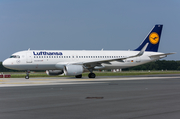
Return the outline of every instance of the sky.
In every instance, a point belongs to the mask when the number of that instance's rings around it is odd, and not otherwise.
[[[169,53],[170,52],[176,52],[176,54],[168,56],[165,60],[180,60],[180,10],[180,0],[0,0],[0,39],[1,43],[0,50],[0,61],[2,61],[9,57],[13,53],[29,49],[34,50],[102,50],[100,49],[109,50],[133,50],[137,48],[148,34],[155,24],[164,24],[159,48],[159,52]]]

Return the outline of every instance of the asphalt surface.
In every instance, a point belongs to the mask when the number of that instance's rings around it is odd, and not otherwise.
[[[52,79],[44,79],[36,78],[28,80],[22,79],[4,79],[0,80],[0,119],[68,119],[180,119],[180,75],[156,75],[152,76],[120,77],[110,78],[100,77],[96,79],[88,79],[76,80],[71,78],[61,79],[54,78]]]

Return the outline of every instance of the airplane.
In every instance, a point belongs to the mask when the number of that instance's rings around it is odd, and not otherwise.
[[[29,79],[29,76],[30,70],[46,70],[47,75],[59,75],[64,73],[65,75],[70,76],[74,76],[77,78],[82,78],[82,73],[87,71],[90,72],[88,76],[90,78],[95,78],[96,76],[94,72],[93,74],[93,70],[100,70],[117,69],[121,69],[135,66],[140,65],[160,59],[166,57],[167,55],[176,54],[174,53],[164,53],[158,52],[158,49],[163,25],[159,24],[156,24],[140,45],[139,47],[132,51],[123,51],[117,50],[113,51],[109,50],[58,50],[33,50],[27,49],[29,50],[17,52],[11,55],[10,57],[3,61],[3,66],[10,69],[20,70],[24,70],[27,71],[26,74],[25,79]]]

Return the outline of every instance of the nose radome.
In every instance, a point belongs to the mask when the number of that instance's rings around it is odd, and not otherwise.
[[[9,61],[7,60],[8,59],[4,60],[2,64],[3,64],[4,67],[7,67],[9,65]]]
[[[6,60],[4,60],[2,64],[3,64],[4,67],[6,64]]]

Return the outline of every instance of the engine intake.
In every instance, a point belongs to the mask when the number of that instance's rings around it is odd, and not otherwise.
[[[63,67],[65,68],[62,70],[64,70],[64,74],[70,76],[74,76],[82,74],[84,70],[83,67],[84,66],[78,65],[68,65]]]
[[[51,76],[55,75],[59,75],[64,73],[63,70],[46,70],[46,74]]]

